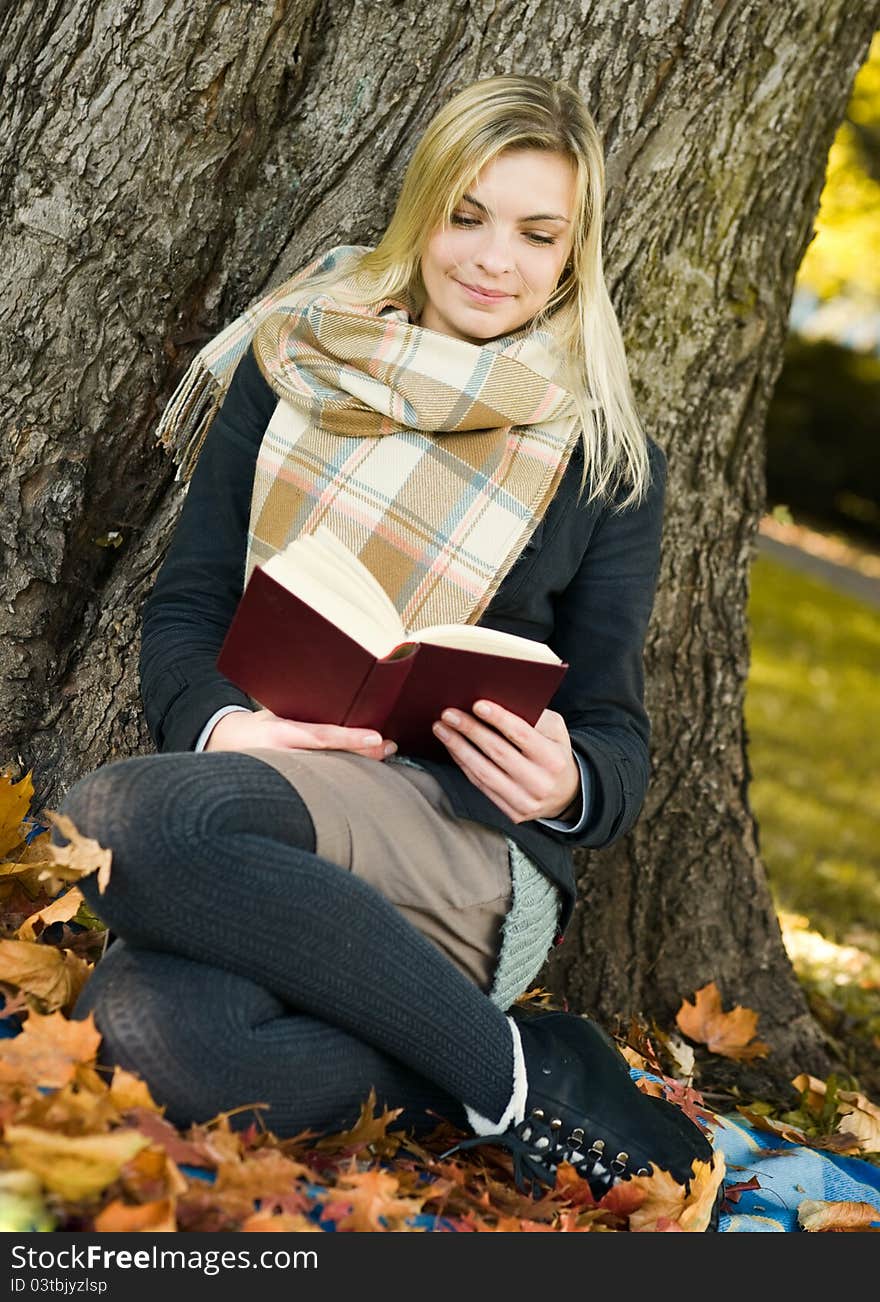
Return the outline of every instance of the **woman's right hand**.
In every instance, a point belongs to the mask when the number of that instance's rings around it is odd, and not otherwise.
[[[368,729],[325,724],[294,721],[278,716],[267,708],[256,711],[236,711],[222,717],[211,731],[204,751],[231,750],[256,747],[285,749],[346,750],[380,761],[395,751],[396,743],[379,737],[379,744],[369,744],[366,738],[380,736]],[[386,752],[385,746],[393,748]]]

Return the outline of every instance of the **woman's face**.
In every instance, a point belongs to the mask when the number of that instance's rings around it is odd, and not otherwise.
[[[572,245],[576,175],[574,165],[562,155],[548,151],[526,149],[503,152],[485,166],[453,212],[451,226],[437,228],[430,237],[421,259],[421,271],[427,297],[419,322],[420,326],[477,344],[515,330],[528,322],[550,297],[559,280]]]

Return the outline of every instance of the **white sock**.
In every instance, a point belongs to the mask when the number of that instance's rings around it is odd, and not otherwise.
[[[524,1119],[527,1091],[526,1068],[519,1029],[513,1019],[508,1017],[513,1043],[514,1061],[511,1099],[499,1120],[495,1122],[465,1105],[464,1109],[469,1123],[476,1134],[487,1135],[503,1133],[511,1123],[519,1122]]]

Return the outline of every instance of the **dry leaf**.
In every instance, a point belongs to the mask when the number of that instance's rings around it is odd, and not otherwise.
[[[95,1218],[94,1230],[98,1232],[148,1232],[152,1233],[173,1232],[177,1230],[173,1201],[166,1199],[135,1205],[127,1204],[117,1199],[108,1204]]]
[[[754,1111],[746,1105],[737,1105],[737,1110],[742,1115],[749,1125],[758,1130],[766,1131],[779,1136],[795,1144],[813,1146],[804,1131],[789,1123],[775,1120]]]
[[[0,979],[43,1001],[48,1012],[72,1007],[94,967],[68,949],[62,950],[47,944],[40,945],[32,941],[4,939],[0,941]]]
[[[837,1107],[841,1117],[837,1130],[856,1136],[858,1141],[859,1151],[867,1153],[880,1153],[880,1109],[859,1092],[839,1091]]]
[[[163,1110],[154,1100],[146,1083],[135,1075],[116,1065],[110,1085],[110,1096],[120,1113],[138,1108],[142,1108],[159,1113]]]
[[[301,1213],[292,1213],[269,1214],[261,1211],[253,1214],[240,1225],[240,1232],[311,1232],[324,1233],[320,1226]]]
[[[118,1130],[108,1134],[73,1137],[24,1125],[6,1125],[4,1139],[14,1163],[33,1172],[46,1188],[69,1200],[80,1200],[99,1193],[117,1178],[123,1165],[149,1142],[143,1135],[131,1130]]]
[[[372,1087],[368,1098],[361,1106],[359,1118],[351,1130],[319,1140],[315,1147],[322,1152],[336,1152],[349,1149],[356,1150],[367,1147],[379,1156],[394,1156],[400,1145],[400,1137],[387,1134],[388,1125],[403,1112],[403,1108],[384,1109],[380,1115],[374,1116],[376,1105],[376,1090]]]
[[[806,1073],[800,1073],[790,1083],[804,1096],[803,1103],[813,1114],[818,1116],[822,1112],[827,1092],[827,1083],[822,1080]]]
[[[97,877],[99,893],[103,894],[109,881],[113,854],[110,849],[102,847],[97,841],[81,834],[70,816],[46,809],[42,815],[57,827],[60,832],[70,843],[62,848],[50,842],[47,848],[47,858],[53,869],[47,871],[49,877],[73,881],[97,871]]]
[[[809,1232],[847,1232],[866,1231],[872,1228],[880,1230],[880,1209],[866,1202],[803,1200],[797,1208],[798,1221],[802,1229]]]
[[[337,1188],[328,1192],[328,1201],[323,1210],[322,1219],[337,1221],[337,1231],[366,1232],[379,1232],[400,1229],[404,1219],[421,1211],[424,1198],[398,1198],[399,1184],[397,1177],[377,1168],[359,1172],[354,1170],[340,1174]],[[382,1225],[380,1217],[385,1217],[390,1224]]]
[[[21,1032],[13,1038],[0,1041],[0,1081],[15,1082],[48,1087],[61,1087],[71,1080],[79,1063],[92,1062],[102,1041],[91,1012],[84,1020],[70,1021],[57,1011],[44,1016],[32,1010]]]
[[[676,1016],[676,1022],[682,1033],[695,1042],[706,1044],[712,1053],[741,1061],[748,1061],[767,1055],[770,1046],[754,1038],[758,1017],[754,1011],[738,1006],[728,1013],[722,1011],[720,992],[713,981],[696,992],[693,1004],[685,1000]]]
[[[30,915],[15,933],[18,940],[36,940],[35,925],[40,920],[46,928],[54,923],[67,921],[74,917],[83,901],[83,897],[78,888],[73,887],[49,905]]]
[[[22,826],[23,821],[28,812],[34,791],[30,770],[19,782],[14,784],[7,773],[0,774],[0,857],[5,857],[25,839],[28,829]]]
[[[668,1172],[655,1169],[650,1176],[633,1176],[627,1183],[644,1194],[644,1201],[629,1215],[630,1232],[656,1232],[662,1228],[657,1223],[662,1220],[673,1222],[684,1232],[704,1232],[708,1227],[718,1191],[725,1173],[724,1158],[720,1151],[716,1151],[710,1162],[695,1162],[689,1192]]]
[[[218,1190],[244,1192],[252,1199],[266,1198],[273,1194],[281,1194],[293,1191],[299,1179],[314,1180],[316,1175],[308,1166],[291,1160],[276,1149],[266,1149],[244,1156],[241,1160],[222,1162],[217,1170],[216,1183]]]
[[[622,1044],[618,1046],[622,1055],[625,1059],[629,1066],[642,1071],[648,1072],[652,1070],[646,1058],[640,1053],[629,1045]]]

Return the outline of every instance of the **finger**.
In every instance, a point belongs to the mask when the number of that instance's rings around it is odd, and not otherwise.
[[[276,744],[289,750],[320,751],[336,751],[354,754],[376,761],[383,761],[396,751],[396,743],[384,740],[378,744],[362,745],[354,742],[363,742],[363,737],[341,737],[327,731],[320,734],[301,728],[292,734],[287,729]]]
[[[459,767],[472,784],[479,789],[500,809],[514,822],[518,823],[526,820],[526,816],[496,793],[486,788],[474,771],[465,764],[460,763]]]
[[[489,725],[503,736],[522,753],[534,759],[540,759],[550,755],[555,744],[552,739],[539,732],[522,717],[494,702],[484,699],[480,699],[473,703],[473,717]]]
[[[451,728],[445,728],[445,736],[434,730],[461,768],[467,770],[472,782],[497,803],[503,802],[507,810],[516,810],[518,819],[533,817],[542,806],[542,802],[550,793],[553,781],[552,776],[542,772],[520,756],[518,763],[532,769],[529,784],[517,780],[471,743],[468,738]]]
[[[493,726],[487,726],[466,712],[446,710],[440,719],[466,739],[514,782],[534,797],[546,796],[555,771],[562,768],[564,757],[558,754],[560,744],[549,738],[538,737],[527,753]],[[512,729],[521,740],[525,731],[534,732],[525,721],[509,712],[505,712],[516,722]],[[489,772],[481,769],[487,778]]]
[[[357,729],[327,724],[306,724],[294,721],[287,721],[289,729],[293,730],[293,735],[301,739],[298,744],[317,748],[355,750],[364,750],[374,748],[381,749],[384,740],[378,732],[368,729]]]

